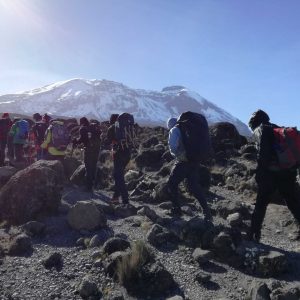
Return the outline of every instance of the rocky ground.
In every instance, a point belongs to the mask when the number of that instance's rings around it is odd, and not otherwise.
[[[204,221],[201,209],[194,198],[187,193],[185,185],[181,185],[183,215],[179,218],[170,215],[170,196],[165,189],[165,183],[173,163],[167,152],[166,134],[159,129],[152,130],[148,129],[141,133],[141,148],[130,164],[126,177],[131,194],[131,202],[129,206],[110,205],[111,187],[109,155],[104,150],[100,160],[99,185],[92,194],[84,192],[82,186],[82,170],[78,169],[70,182],[61,178],[61,166],[57,163],[39,163],[20,172],[8,167],[0,168],[0,182],[2,186],[0,197],[1,213],[11,222],[3,221],[0,230],[0,299],[174,299],[273,299],[300,299],[300,245],[293,234],[297,228],[289,211],[280,203],[281,199],[274,195],[274,204],[269,205],[264,224],[261,243],[248,242],[246,237],[255,196],[254,170],[255,166],[253,145],[242,145],[235,134],[224,138],[218,136],[219,132],[215,129],[213,138],[216,157],[208,168],[204,167],[201,172],[201,185],[207,190],[206,194],[213,213],[213,224]],[[69,159],[64,171],[67,178],[80,164],[77,159]],[[38,183],[45,183],[44,188],[40,190],[33,186]],[[17,190],[12,188],[18,183],[27,183]],[[45,214],[51,208],[54,212]],[[20,207],[18,214],[13,212]],[[147,138],[154,135],[159,138]]]

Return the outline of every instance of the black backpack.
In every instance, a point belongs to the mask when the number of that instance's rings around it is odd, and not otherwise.
[[[136,138],[134,119],[133,115],[132,115],[128,113],[123,113],[118,116],[117,122],[116,120],[115,125],[115,134],[117,142],[123,146],[131,147],[130,146],[136,147],[135,146],[135,136]]]
[[[177,122],[177,125],[181,131],[183,143],[188,161],[202,163],[208,160],[211,156],[212,151],[210,138],[208,124],[206,119],[203,115],[196,113],[188,111],[181,114]]]
[[[48,125],[46,123],[42,122],[36,122],[32,129],[33,132],[35,137],[36,143],[37,145],[41,145],[43,142],[45,138],[45,133],[48,127]]]

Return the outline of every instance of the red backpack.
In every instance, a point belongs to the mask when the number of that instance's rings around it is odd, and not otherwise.
[[[296,127],[282,127],[280,128],[274,128],[273,130],[275,139],[275,143],[274,147],[278,158],[279,166],[282,169],[288,169],[300,165],[300,133]]]

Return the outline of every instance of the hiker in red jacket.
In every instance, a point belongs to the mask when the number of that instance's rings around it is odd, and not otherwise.
[[[295,166],[289,169],[280,169],[278,158],[274,146],[275,143],[274,128],[278,128],[278,126],[269,122],[269,117],[263,110],[259,110],[253,113],[249,122],[249,127],[254,131],[254,137],[257,149],[257,166],[255,178],[258,185],[258,189],[255,207],[252,217],[250,234],[249,238],[259,243],[261,236],[261,229],[267,207],[271,199],[272,194],[277,191],[283,196],[288,208],[291,211],[299,226],[300,222],[300,200],[296,193],[296,182],[297,170]],[[299,236],[299,230],[292,237],[298,240]]]
[[[5,158],[5,154],[7,143],[8,134],[12,125],[12,122],[10,118],[8,113],[3,113],[3,114],[0,120],[0,166],[4,166]]]

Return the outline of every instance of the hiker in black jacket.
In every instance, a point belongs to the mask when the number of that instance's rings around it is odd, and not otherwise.
[[[278,126],[269,122],[269,117],[263,110],[258,110],[252,114],[251,118],[249,121],[249,127],[254,131],[254,137],[257,149],[257,166],[255,179],[258,185],[258,189],[255,207],[252,217],[251,223],[250,238],[251,239],[259,242],[261,235],[261,229],[268,203],[270,202],[272,194],[276,191],[278,191],[284,199],[289,209],[299,225],[300,223],[300,203],[296,193],[296,182],[297,170],[294,168],[284,170],[279,168],[278,159],[274,148],[275,140],[273,129],[278,127]],[[298,233],[293,237],[298,239]]]
[[[73,147],[79,144],[82,144],[84,148],[84,161],[86,172],[86,191],[91,192],[93,187],[97,168],[97,163],[99,155],[100,147],[100,141],[101,143],[100,136],[101,132],[96,130],[96,124],[90,124],[86,117],[81,117],[80,122],[79,137],[74,139],[73,140]]]
[[[124,177],[125,173],[125,169],[130,160],[131,156],[131,148],[125,145],[121,145],[117,140],[115,122],[117,121],[118,115],[112,115],[110,121],[111,126],[108,128],[106,141],[104,143],[112,145],[113,171],[113,175],[115,182],[115,187],[113,196],[110,202],[117,204],[119,203],[119,197],[121,196],[123,205],[129,203],[127,187],[126,186]]]

